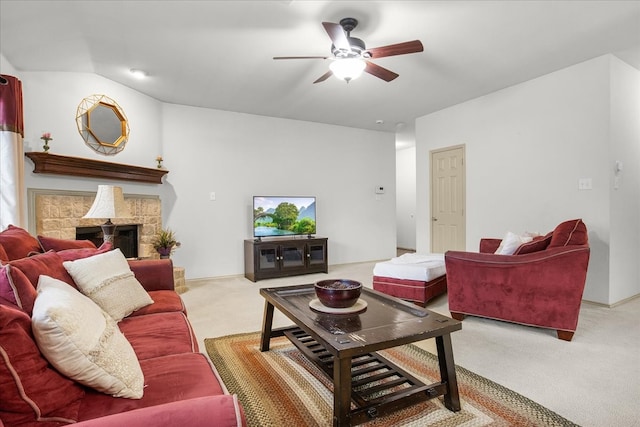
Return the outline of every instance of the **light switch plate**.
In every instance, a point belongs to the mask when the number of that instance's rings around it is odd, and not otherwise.
[[[592,188],[592,179],[590,178],[580,178],[578,184],[578,189],[581,190],[591,190]]]

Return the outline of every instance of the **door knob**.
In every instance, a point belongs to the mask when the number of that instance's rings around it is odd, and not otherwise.
[[[432,221],[434,221],[434,222],[439,220],[435,217],[432,217]]]

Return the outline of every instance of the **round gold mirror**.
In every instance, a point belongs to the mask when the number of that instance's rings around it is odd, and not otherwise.
[[[77,110],[76,121],[79,132],[87,145],[95,151],[107,155],[113,155],[123,150],[128,140],[129,132],[129,125],[123,110],[114,100],[104,95],[93,95],[83,99]]]

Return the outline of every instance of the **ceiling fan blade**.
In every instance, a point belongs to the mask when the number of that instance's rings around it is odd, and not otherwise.
[[[339,49],[351,50],[351,47],[343,28],[340,24],[333,23],[327,22],[323,22],[322,24],[332,41],[334,46]]]
[[[364,71],[379,78],[389,82],[393,80],[399,76],[398,74],[371,62],[366,61],[366,67]]]
[[[415,41],[411,41],[390,45],[368,49],[367,52],[369,52],[372,58],[377,58],[421,52],[424,50],[422,43],[418,40],[413,40]]]
[[[326,56],[283,56],[279,57],[273,57],[274,60],[279,60],[298,59],[327,59],[330,57]]]
[[[319,83],[324,81],[333,75],[332,71],[330,70],[324,74],[312,83]]]

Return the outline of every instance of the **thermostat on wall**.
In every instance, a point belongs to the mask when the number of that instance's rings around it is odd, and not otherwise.
[[[385,192],[384,187],[382,186],[377,186],[375,189],[375,193],[378,194],[384,194]]]

